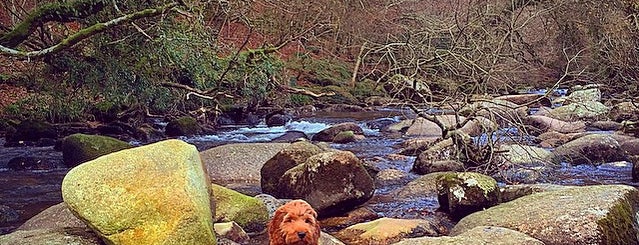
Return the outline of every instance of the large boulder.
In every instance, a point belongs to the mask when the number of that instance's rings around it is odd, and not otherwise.
[[[611,109],[609,114],[609,118],[614,121],[619,122],[630,120],[631,121],[635,121],[639,120],[639,108],[636,103],[630,102],[620,102],[622,103],[615,104]]]
[[[201,133],[203,130],[195,118],[187,116],[169,121],[165,129],[165,134],[170,137],[195,135]]]
[[[504,161],[507,166],[530,166],[547,165],[551,152],[545,149],[537,147],[525,145],[511,144],[513,145],[501,145],[499,148],[500,151],[505,153],[500,155]]]
[[[304,199],[316,209],[321,216],[328,216],[350,210],[354,207],[367,201],[372,197],[374,190],[374,181],[367,171],[364,167],[361,160],[352,153],[347,151],[330,151],[320,153],[312,156],[302,164],[292,168],[285,172],[279,181],[278,187],[273,195],[279,198],[300,199]]]
[[[459,112],[461,115],[468,116],[481,116],[491,120],[502,126],[507,126],[520,123],[527,114],[528,107],[524,106],[520,106],[509,101],[494,99],[489,101],[480,101],[469,104],[462,108]]]
[[[595,121],[604,119],[608,116],[609,108],[600,102],[596,101],[586,101],[584,102],[573,103],[555,108],[550,111],[549,114],[550,117],[565,121],[586,120]]]
[[[85,163],[74,168],[66,175],[62,183],[62,194],[64,201],[75,215],[87,223],[108,244],[215,244],[215,236],[213,232],[212,212],[215,208],[212,198],[210,182],[201,163],[199,153],[194,146],[178,140],[168,140],[110,154]]]
[[[418,155],[414,162],[412,167],[412,171],[418,174],[426,174],[430,173],[434,171],[433,165],[437,162],[450,160],[454,158],[455,150],[454,145],[452,139],[443,140],[438,142],[429,148]]]
[[[358,245],[375,244],[391,244],[399,241],[404,238],[428,236],[435,236],[439,235],[437,227],[426,220],[416,219],[405,219],[381,218],[369,222],[357,224],[349,227],[336,233],[336,237],[348,244]]]
[[[200,155],[212,182],[218,184],[225,186],[240,183],[254,186],[259,189],[261,177],[260,170],[265,163],[283,149],[289,146],[289,143],[239,143],[237,144],[227,144],[212,148],[201,152]]]
[[[134,147],[126,142],[106,136],[79,134],[74,134],[64,138],[61,143],[61,147],[63,154],[63,161],[66,166],[73,167],[85,162],[92,160],[104,155],[126,149]]]
[[[421,117],[419,117],[413,121],[412,125],[406,130],[405,135],[410,136],[437,137],[443,137],[441,128],[436,123]],[[487,132],[496,130],[498,126],[495,123],[484,117],[478,116],[464,124],[459,130],[473,136],[477,136]],[[440,122],[448,129],[454,128],[456,124],[460,124],[466,120],[467,117],[451,115],[438,115],[433,118]]]
[[[394,244],[395,245],[463,245],[490,244],[493,245],[544,245],[544,243],[523,233],[502,227],[478,226],[461,234],[454,236],[430,237],[411,238]]]
[[[32,245],[70,245],[68,244],[77,245],[99,245],[103,244],[99,237],[90,229],[88,227],[80,228],[77,227],[73,228],[56,228],[27,230],[21,230],[8,234],[0,236],[0,244],[5,245],[23,245],[27,244]]]
[[[277,192],[277,187],[279,183],[279,180],[284,173],[295,166],[302,164],[310,157],[323,151],[321,148],[307,141],[300,141],[289,145],[277,153],[262,166],[260,170],[262,192],[269,194],[273,194]]]
[[[556,148],[552,155],[553,161],[558,162],[566,162],[577,165],[580,164],[599,164],[609,162],[622,161],[627,160],[627,156],[616,139],[610,135],[602,134],[592,134],[583,136],[562,145]]]
[[[524,122],[525,124],[533,127],[533,129],[537,131],[532,133],[540,134],[549,131],[554,131],[565,134],[570,133],[584,132],[586,126],[585,122],[581,121],[564,121],[549,117],[536,115],[532,115],[525,118]]]
[[[242,194],[233,190],[214,184],[213,183],[212,188],[216,206],[215,215],[215,222],[228,222],[232,221],[236,223],[248,232],[258,232],[264,230],[268,222],[269,216],[268,210],[263,202],[256,198]]]
[[[471,213],[496,205],[500,199],[500,193],[496,181],[491,177],[479,173],[467,172],[453,173],[442,174],[437,180],[438,194],[439,205],[441,209],[447,212],[455,219],[459,219]]]
[[[639,244],[636,212],[639,204],[639,191],[633,187],[621,185],[601,185],[599,186],[573,187],[552,191],[531,194],[491,208],[471,214],[462,219],[451,231],[451,235],[456,236],[479,226],[497,226],[511,229],[522,232],[547,244]]]
[[[342,132],[347,131],[351,131],[355,134],[363,135],[363,131],[361,127],[355,123],[349,122],[345,122],[347,123],[342,123],[334,125],[319,132],[312,137],[312,140],[317,141],[332,142],[337,135]]]

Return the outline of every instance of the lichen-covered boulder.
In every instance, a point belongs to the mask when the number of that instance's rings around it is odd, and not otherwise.
[[[169,121],[165,128],[165,134],[170,137],[195,135],[201,133],[203,130],[201,126],[198,124],[197,119],[187,116],[173,120]]]
[[[126,149],[134,147],[126,142],[106,136],[96,135],[74,134],[64,138],[61,143],[61,147],[63,154],[63,160],[65,165],[69,167],[73,167],[85,162],[92,160],[104,155]]]
[[[82,164],[72,169],[65,177],[62,183],[62,195],[64,201],[75,215],[84,221],[109,244],[215,244],[212,219],[215,208],[212,198],[210,182],[201,163],[198,151],[194,146],[179,140],[168,140],[110,154]]]
[[[500,155],[508,166],[525,165],[523,166],[543,165],[547,164],[551,155],[551,152],[545,149],[537,147],[524,145],[513,144],[511,145],[502,145],[499,149],[504,153]]]
[[[317,141],[332,142],[336,135],[342,132],[347,131],[351,131],[355,134],[363,135],[363,131],[361,127],[355,123],[349,122],[345,122],[347,123],[342,123],[331,126],[319,132],[312,137],[312,140]]]
[[[520,122],[527,114],[528,107],[524,106],[520,106],[509,101],[494,99],[489,101],[479,101],[465,106],[459,111],[460,115],[467,116],[481,116],[495,121],[499,125],[505,126],[513,123]]]
[[[242,194],[233,190],[214,184],[212,185],[213,195],[216,203],[215,218],[215,222],[228,222],[233,221],[239,225],[248,232],[256,232],[264,230],[268,222],[269,216],[268,210],[263,202],[256,198]]]
[[[598,186],[572,187],[563,189],[532,194],[469,215],[462,219],[451,231],[451,235],[458,235],[478,226],[499,226],[522,232],[547,244],[639,244],[636,212],[639,204],[639,192],[635,187],[620,185],[600,185]]]
[[[424,175],[410,182],[404,186],[397,190],[393,192],[393,196],[400,198],[408,198],[412,199],[423,198],[431,198],[436,199],[438,195],[438,190],[437,183],[440,176],[451,173],[453,172],[437,172]]]
[[[552,106],[551,101],[546,97],[542,94],[514,94],[512,95],[505,95],[493,98],[496,100],[500,100],[507,101],[520,105],[535,106],[533,107],[545,106],[549,107]]]
[[[441,209],[448,212],[454,219],[459,219],[471,213],[496,205],[499,201],[500,192],[496,182],[492,177],[477,173],[471,172],[462,172],[458,173],[449,173],[439,176],[437,180],[438,194],[438,199]]]
[[[611,109],[609,114],[609,118],[614,121],[619,122],[630,120],[631,121],[635,121],[639,120],[639,107],[636,106],[636,103],[625,101],[627,102],[622,102],[614,105]]]
[[[331,151],[329,152],[323,152],[312,156],[302,164],[292,168],[285,172],[280,179],[278,187],[273,195],[279,198],[300,199],[304,199],[315,208],[320,216],[328,216],[350,210],[356,206],[365,202],[372,197],[374,190],[374,181],[362,164],[362,161],[351,152],[347,151]]]
[[[0,244],[5,245],[26,245],[24,244],[34,245],[99,245],[103,244],[99,237],[90,229],[87,227],[81,228],[76,227],[72,228],[55,228],[26,230],[19,230],[9,234],[4,235],[0,235]]]
[[[437,236],[439,233],[437,227],[426,220],[416,219],[405,219],[381,218],[372,221],[358,224],[349,227],[336,233],[336,237],[348,244],[358,245],[375,244],[391,244],[399,241],[404,238],[428,236]]]
[[[583,102],[573,103],[555,108],[550,111],[549,114],[550,117],[565,121],[586,120],[591,120],[591,121],[604,119],[608,116],[609,108],[601,102],[595,101],[585,101]]]
[[[502,227],[479,226],[461,234],[454,236],[430,237],[410,238],[394,244],[395,245],[473,245],[480,244],[503,245],[544,245],[544,243],[523,233]]]
[[[627,156],[616,139],[610,135],[602,134],[591,134],[576,139],[566,143],[558,147],[553,151],[552,156],[553,161],[558,162],[566,162],[577,165],[582,164],[599,164],[609,162],[622,161],[627,160]]]
[[[215,223],[214,226],[215,232],[217,236],[218,240],[222,238],[227,239],[238,244],[248,244],[250,239],[248,235],[241,226],[236,223],[232,221],[221,223]],[[218,244],[222,244],[219,241]]]
[[[288,170],[305,162],[310,157],[323,151],[321,148],[307,141],[299,141],[291,144],[277,153],[267,161],[263,165],[260,170],[262,193],[273,194],[277,192],[277,187],[280,177]]]

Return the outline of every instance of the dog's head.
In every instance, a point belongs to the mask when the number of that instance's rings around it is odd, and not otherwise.
[[[291,245],[317,245],[320,234],[320,229],[319,224],[317,221],[317,213],[308,203],[302,200],[293,200],[280,207],[276,210],[275,214],[268,226],[269,236],[271,245],[278,245],[282,244]]]

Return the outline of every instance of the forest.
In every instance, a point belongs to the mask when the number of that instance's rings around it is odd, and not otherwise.
[[[58,123],[89,120],[102,121],[118,120],[137,125],[148,115],[172,116],[206,114],[206,122],[215,124],[217,116],[240,107],[245,113],[254,112],[260,107],[291,107],[319,103],[363,104],[365,98],[375,95],[398,96],[384,88],[395,74],[405,75],[421,88],[419,98],[398,98],[400,102],[419,103],[469,99],[473,95],[494,95],[513,94],[527,89],[566,88],[580,84],[600,84],[610,100],[631,100],[636,97],[639,56],[639,2],[620,0],[606,2],[581,0],[540,1],[536,0],[488,1],[463,0],[443,1],[392,0],[388,1],[147,1],[143,2],[86,0],[56,1],[2,0],[0,12],[0,69],[2,125],[29,118]],[[317,96],[323,93],[336,94],[332,96]]]

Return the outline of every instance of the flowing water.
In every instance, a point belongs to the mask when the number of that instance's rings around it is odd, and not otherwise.
[[[406,110],[396,109],[382,109],[377,111],[348,113],[332,113],[318,114],[310,118],[301,118],[279,127],[268,127],[262,124],[255,127],[230,126],[220,129],[217,134],[193,137],[185,137],[181,139],[197,146],[200,151],[222,144],[247,142],[267,142],[290,131],[301,131],[310,136],[334,124],[344,122],[354,122],[359,124],[364,130],[367,139],[347,144],[330,144],[333,148],[352,151],[365,162],[374,165],[377,170],[392,169],[399,170],[407,174],[399,181],[378,183],[375,196],[365,205],[384,217],[436,219],[441,223],[446,221],[446,217],[436,211],[438,204],[435,197],[431,198],[396,199],[390,193],[419,176],[409,172],[415,157],[388,157],[398,151],[397,145],[407,139],[381,132],[369,122],[381,119],[395,121],[415,116]],[[62,166],[62,154],[51,147],[30,147],[8,148],[0,146],[0,206],[7,206],[18,214],[19,218],[6,222],[0,219],[0,234],[7,233],[34,215],[46,208],[62,201],[60,190],[61,182],[68,169]],[[563,166],[546,181],[550,183],[571,185],[608,184],[620,183],[625,184],[632,184],[631,165],[625,162],[604,164],[600,166]],[[37,157],[52,163],[56,166],[53,170],[39,171],[14,171],[7,168],[7,163],[11,158],[20,156],[27,157]],[[480,142],[488,136],[474,138]],[[503,129],[504,135],[512,129]]]

